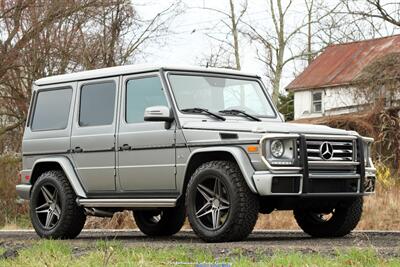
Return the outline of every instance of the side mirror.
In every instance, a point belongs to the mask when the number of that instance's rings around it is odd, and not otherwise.
[[[145,109],[144,114],[144,121],[162,121],[170,123],[171,122],[175,119],[174,118],[173,116],[170,108],[166,106],[153,106]]]

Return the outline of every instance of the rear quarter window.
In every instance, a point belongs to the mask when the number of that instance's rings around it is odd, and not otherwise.
[[[38,91],[35,104],[32,120],[31,127],[32,131],[58,130],[65,129],[68,124],[71,103],[72,93],[72,88],[66,88],[62,89],[46,90]]]

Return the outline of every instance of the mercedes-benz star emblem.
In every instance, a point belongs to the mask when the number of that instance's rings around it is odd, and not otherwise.
[[[328,160],[332,159],[334,153],[333,152],[333,147],[329,142],[326,142],[322,143],[319,150],[320,150],[320,157],[324,160]]]

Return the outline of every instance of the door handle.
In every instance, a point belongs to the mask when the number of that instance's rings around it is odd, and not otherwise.
[[[131,150],[132,147],[128,144],[125,144],[119,147],[119,151],[122,151]]]
[[[79,153],[83,152],[83,149],[82,148],[77,146],[78,147],[76,147],[72,149],[71,150],[72,153]]]

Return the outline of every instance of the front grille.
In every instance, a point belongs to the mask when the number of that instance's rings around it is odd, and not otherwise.
[[[321,145],[325,142],[329,143],[333,148],[333,157],[325,161],[343,161],[350,162],[354,160],[355,144],[352,140],[332,140],[310,139],[306,139],[307,151],[308,162],[319,161],[326,160],[321,157]]]
[[[309,193],[356,193],[358,190],[358,182],[360,177],[357,171],[357,146],[356,139],[352,138],[346,139],[342,137],[335,139],[331,137],[330,138],[316,137],[306,137],[305,143],[307,151],[308,171],[308,178],[307,180]],[[323,153],[329,149],[330,157],[324,157]]]

